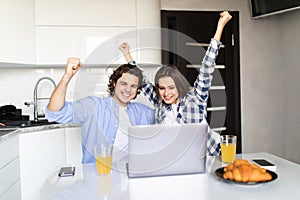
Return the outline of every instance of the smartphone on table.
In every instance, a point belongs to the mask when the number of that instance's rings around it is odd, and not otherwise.
[[[253,162],[259,166],[268,170],[275,171],[277,167],[276,166],[276,165],[270,162],[265,159],[252,159]]]
[[[69,166],[67,167],[61,167],[60,171],[59,172],[58,176],[63,177],[70,176],[74,176],[75,174],[75,167],[73,166]]]

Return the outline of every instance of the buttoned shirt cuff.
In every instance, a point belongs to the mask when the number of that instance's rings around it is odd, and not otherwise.
[[[128,64],[136,66],[137,65],[135,61],[134,60],[129,62],[128,63]]]

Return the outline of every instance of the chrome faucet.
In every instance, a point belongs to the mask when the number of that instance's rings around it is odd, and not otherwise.
[[[56,85],[54,81],[54,80],[49,77],[43,77],[39,79],[35,85],[34,90],[34,102],[25,102],[24,104],[28,106],[32,105],[33,103],[34,109],[34,121],[38,121],[40,117],[45,117],[45,114],[38,114],[38,101],[41,100],[45,100],[50,99],[50,97],[48,98],[42,98],[38,97],[38,87],[41,81],[44,80],[49,80],[53,85],[55,90],[56,86]]]

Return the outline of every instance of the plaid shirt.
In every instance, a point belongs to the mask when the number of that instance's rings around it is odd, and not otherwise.
[[[198,77],[194,83],[194,88],[189,91],[185,97],[180,99],[177,109],[178,112],[176,121],[179,123],[199,123],[206,117],[207,111],[207,102],[209,94],[209,89],[211,85],[212,78],[212,74],[215,68],[215,61],[217,57],[220,48],[221,42],[218,41],[212,38],[209,46],[203,59],[202,64],[200,68]],[[143,85],[143,89],[144,94],[153,105],[155,108],[155,119],[156,123],[162,123],[166,116],[166,111],[171,109],[171,105],[163,102],[159,100],[158,95],[155,90],[154,86],[149,80],[145,80],[145,84]],[[219,144],[218,133],[209,130],[207,140],[208,138],[207,146],[209,155],[218,155],[220,152],[220,148]],[[130,64],[135,64],[134,62]]]

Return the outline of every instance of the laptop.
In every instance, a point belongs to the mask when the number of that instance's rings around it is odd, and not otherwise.
[[[127,172],[129,178],[149,177],[158,176],[179,175],[201,173],[205,172],[207,135],[208,124],[205,122],[200,123],[186,124],[163,124],[149,125],[129,126],[128,155]]]

